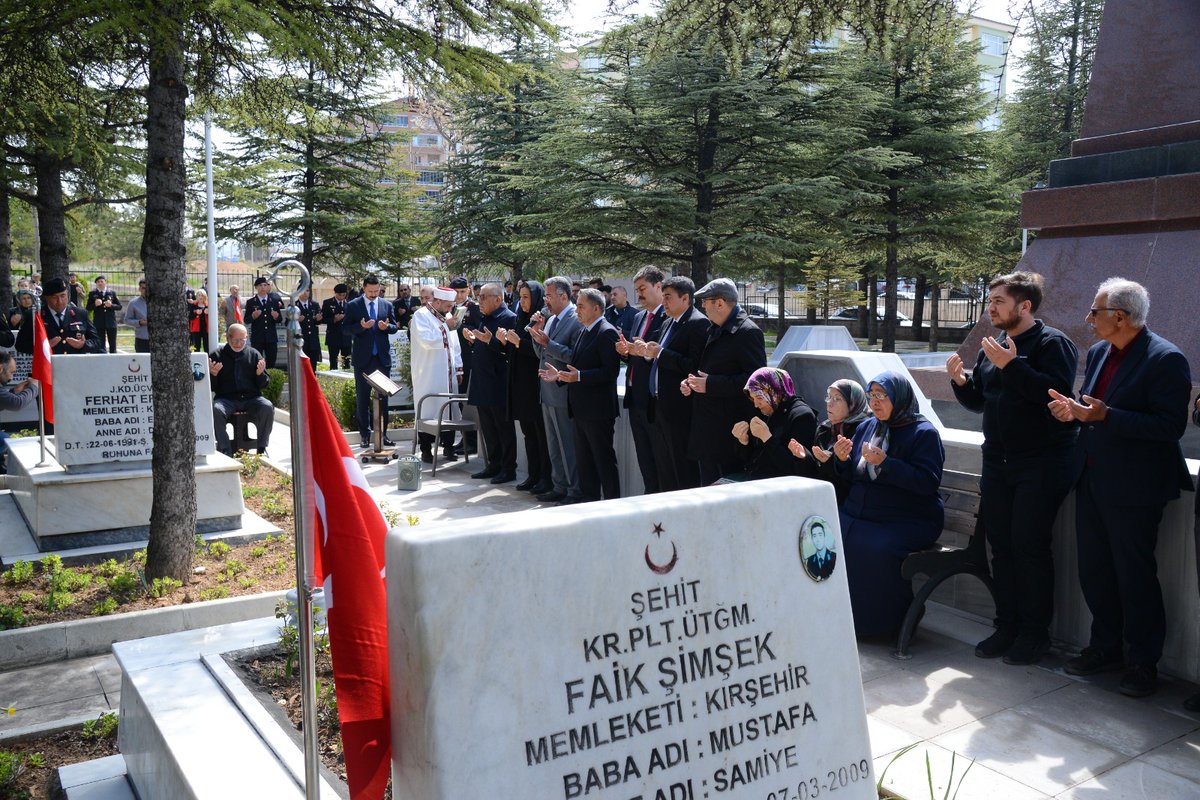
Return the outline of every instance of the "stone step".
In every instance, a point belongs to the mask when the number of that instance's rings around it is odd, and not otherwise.
[[[66,800],[138,800],[128,781],[125,761],[123,756],[119,754],[63,767],[58,770],[59,779]]]

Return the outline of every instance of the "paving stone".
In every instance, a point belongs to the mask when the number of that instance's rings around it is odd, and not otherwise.
[[[1099,800],[1106,797],[1115,800],[1160,800],[1194,798],[1200,791],[1195,782],[1139,760],[1135,760],[1121,765],[1110,771],[1077,785],[1057,796],[1063,800]]]

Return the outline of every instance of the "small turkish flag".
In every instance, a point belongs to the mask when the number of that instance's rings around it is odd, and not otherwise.
[[[31,377],[39,381],[43,399],[43,408],[45,420],[53,425],[53,407],[51,349],[48,343],[48,338],[40,314],[35,314],[34,349]]]
[[[309,535],[315,539],[314,564],[324,587],[333,669],[348,785],[352,800],[380,800],[388,782],[391,754],[384,541],[388,527],[311,368],[302,369],[306,410],[306,439],[310,447],[305,472],[311,476],[310,515],[314,530]]]
[[[243,313],[240,301],[238,298],[233,298],[233,308],[235,320],[239,324],[243,322]]]

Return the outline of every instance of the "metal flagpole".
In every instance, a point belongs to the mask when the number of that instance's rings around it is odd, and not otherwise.
[[[217,260],[215,236],[213,173],[212,162],[211,111],[205,114],[205,151],[207,206],[207,276],[208,312],[208,339],[210,351],[218,348],[218,318],[219,309],[216,268]]]
[[[285,267],[300,270],[301,278],[296,290],[289,295],[290,304],[287,310],[287,344],[292,476],[296,557],[297,623],[299,636],[303,745],[305,764],[305,800],[319,800],[320,792],[318,737],[316,716],[315,661],[312,637],[312,596],[316,585],[307,518],[308,455],[305,428],[305,397],[302,369],[311,369],[302,357],[302,344],[298,298],[311,284],[309,272],[302,262],[292,259],[279,263],[269,277],[274,286],[280,287],[277,276]]]

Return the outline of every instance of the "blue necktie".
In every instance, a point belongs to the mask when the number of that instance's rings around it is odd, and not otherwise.
[[[372,321],[376,321],[375,305],[374,302],[369,300],[367,303],[369,312],[369,316]],[[377,355],[377,348],[376,337],[374,331],[374,325],[370,332],[372,340],[372,355]]]

